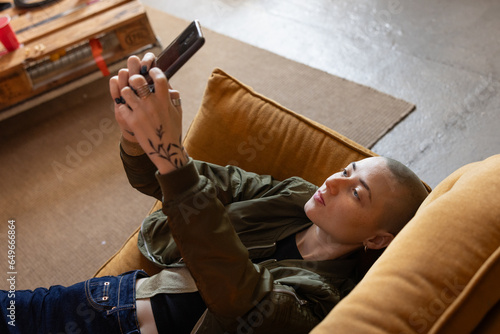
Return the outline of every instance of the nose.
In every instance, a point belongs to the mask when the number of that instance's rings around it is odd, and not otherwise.
[[[325,181],[325,185],[329,193],[333,195],[337,195],[342,188],[348,183],[348,179],[336,174],[334,174]]]

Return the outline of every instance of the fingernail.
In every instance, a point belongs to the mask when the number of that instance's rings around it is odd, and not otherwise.
[[[146,65],[143,65],[140,70],[140,74],[144,76],[148,74],[148,69]]]
[[[126,104],[126,102],[124,98],[120,96],[119,98],[115,98],[116,105],[117,104]]]

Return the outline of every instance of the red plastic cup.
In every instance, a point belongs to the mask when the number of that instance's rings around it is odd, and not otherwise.
[[[2,15],[1,17],[0,15],[0,41],[4,46],[6,50],[10,52],[19,48],[19,43],[12,28],[10,24],[11,19],[10,16],[6,15]]]

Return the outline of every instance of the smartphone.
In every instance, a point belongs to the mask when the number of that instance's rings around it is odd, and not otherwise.
[[[152,66],[160,68],[165,74],[168,80],[204,45],[205,40],[198,20],[194,20],[179,36],[172,41],[170,45],[163,50],[157,57]],[[153,82],[149,75],[144,75],[148,83],[152,86]]]

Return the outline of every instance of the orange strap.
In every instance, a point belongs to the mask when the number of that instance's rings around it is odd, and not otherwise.
[[[103,76],[107,76],[111,73],[110,72],[102,56],[103,47],[98,39],[90,39],[89,42],[92,52],[93,57]]]

